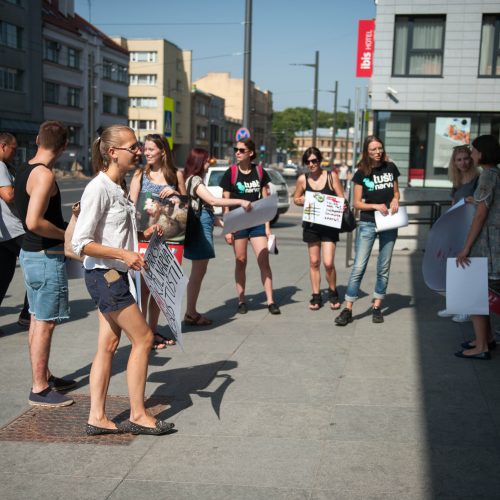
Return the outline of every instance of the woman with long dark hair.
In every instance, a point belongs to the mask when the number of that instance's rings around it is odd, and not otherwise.
[[[267,240],[271,233],[269,222],[225,235],[226,242],[233,246],[235,257],[235,278],[238,297],[238,314],[246,314],[248,310],[245,300],[247,249],[249,240],[256,256],[266,297],[269,312],[274,315],[280,314],[279,306],[273,301],[272,273],[270,266]],[[243,199],[252,202],[269,195],[267,187],[270,182],[269,176],[262,167],[256,165],[253,161],[256,156],[255,144],[249,137],[237,142],[235,149],[236,164],[226,170],[220,183],[223,190],[223,197],[229,199]]]
[[[500,147],[498,139],[490,135],[484,135],[476,138],[472,143],[472,151],[471,155],[475,165],[483,167],[479,179],[477,188],[474,193],[474,201],[476,205],[476,211],[463,249],[456,257],[457,265],[464,267],[469,264],[469,257],[486,257],[488,261],[488,285],[495,293],[500,294],[500,170],[498,166],[500,162]],[[462,343],[463,350],[454,353],[458,357],[472,359],[489,360],[491,356],[489,351],[496,348],[496,344],[491,325],[489,315],[471,315],[476,339]]]
[[[144,155],[146,162],[144,169],[138,168],[134,174],[130,187],[130,198],[136,206],[141,192],[155,193],[163,198],[176,194],[186,195],[186,191],[182,174],[175,165],[169,144],[166,138],[158,134],[150,134],[145,137],[144,144]],[[163,349],[168,345],[175,345],[174,339],[168,339],[159,334],[157,330],[160,310],[154,298],[150,295],[149,290],[145,282],[141,276],[141,302],[142,310],[155,336],[154,349]]]
[[[242,206],[246,210],[250,210],[252,204],[246,200],[215,198],[206,187],[204,183],[204,177],[210,163],[208,150],[193,147],[187,159],[184,170],[185,183],[193,210],[197,212],[201,206],[199,233],[195,235],[191,235],[191,239],[185,242],[184,257],[192,261],[191,272],[187,288],[187,307],[184,319],[185,324],[195,326],[209,326],[213,321],[201,315],[196,308],[202,281],[205,275],[209,260],[215,257],[213,238],[214,215],[213,206],[232,207]]]
[[[381,309],[381,305],[386,293],[389,277],[392,254],[397,235],[397,228],[377,233],[375,221],[375,210],[385,214],[398,212],[400,195],[398,184],[399,171],[394,163],[388,161],[383,142],[378,137],[371,135],[365,139],[363,147],[362,156],[352,180],[354,184],[353,201],[354,207],[360,211],[360,220],[357,230],[355,249],[355,259],[350,276],[345,296],[346,306],[335,320],[336,325],[345,326],[353,320],[352,315],[353,303],[357,300],[360,286],[375,240],[379,238],[379,253],[377,261],[377,277],[373,296],[372,319],[373,323],[382,323],[384,320]]]
[[[128,269],[139,270],[144,267],[144,260],[137,250],[137,232],[134,207],[128,198],[128,192],[123,188],[125,175],[134,168],[141,154],[141,148],[132,129],[123,125],[114,125],[104,130],[101,135],[94,143],[92,151],[92,162],[97,175],[86,187],[81,199],[81,211],[77,220],[72,240],[72,248],[76,255],[84,256],[85,282],[90,295],[98,307],[99,331],[97,352],[93,361],[90,374],[90,412],[86,429],[87,435],[94,435],[125,432],[159,435],[167,432],[175,425],[152,417],[145,408],[144,399],[149,356],[153,342],[153,334],[129,289]],[[122,330],[126,333],[132,345],[127,366],[127,379],[130,403],[130,420],[119,427],[107,417],[105,407],[114,353],[118,347]],[[147,232],[152,232],[157,227],[151,227]]]
[[[341,306],[336,287],[336,270],[334,264],[336,245],[339,239],[339,230],[334,228],[316,224],[303,222],[303,241],[308,244],[309,264],[309,271],[312,290],[312,297],[309,304],[309,310],[317,310],[323,305],[320,288],[321,276],[320,266],[322,260],[328,287],[328,298],[331,309],[338,310]],[[322,155],[319,149],[315,147],[309,147],[304,152],[302,160],[309,173],[300,175],[297,179],[293,202],[297,205],[304,205],[304,196],[306,191],[316,192],[344,198],[344,193],[339,179],[335,171],[327,172],[321,168]]]

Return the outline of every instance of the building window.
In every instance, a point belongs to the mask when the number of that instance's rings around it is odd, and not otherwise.
[[[46,103],[55,104],[59,104],[59,84],[51,82],[45,82],[44,85],[44,100]]]
[[[103,63],[103,73],[102,77],[106,79],[112,79],[112,73],[114,69],[113,64],[113,63],[107,60],[104,60]]]
[[[129,127],[136,130],[156,130],[156,120],[129,120]]]
[[[182,137],[181,128],[181,123],[179,122],[177,122],[175,128],[175,133],[176,137]]]
[[[131,97],[130,100],[130,107],[135,108],[156,108],[157,106],[157,98],[155,97]]]
[[[68,129],[68,143],[71,145],[81,145],[80,137],[81,127],[69,126]]]
[[[80,51],[76,49],[69,47],[68,50],[68,66],[72,68],[79,69],[80,69]]]
[[[182,90],[182,82],[179,80],[177,80],[176,83],[176,91],[181,92]]]
[[[178,113],[182,112],[181,111],[181,103],[180,101],[176,101],[175,106],[175,111]]]
[[[128,104],[127,99],[117,98],[117,114],[121,116],[128,116]]]
[[[396,16],[394,38],[393,63],[393,76],[427,76],[438,77],[442,75],[444,43],[445,26],[446,16]]]
[[[21,70],[14,69],[2,67],[0,67],[0,89],[5,90],[22,91],[22,76],[23,74]]]
[[[201,126],[197,126],[196,129],[196,139],[200,140],[204,140],[207,139],[208,134],[207,133],[207,127]]]
[[[130,85],[156,85],[156,74],[131,74],[130,77]]]
[[[117,65],[117,81],[119,82],[128,84],[128,70],[127,66]]]
[[[80,106],[81,91],[79,88],[69,87],[68,86],[67,99],[67,105],[71,107],[74,107],[79,108]]]
[[[57,42],[50,40],[46,40],[45,43],[45,59],[52,62],[57,63],[59,62],[59,55],[61,47],[59,42]]]
[[[107,95],[103,95],[103,112],[106,113],[112,113],[112,96]]]
[[[479,67],[479,76],[487,76],[491,77],[500,76],[500,14],[494,15],[488,15],[483,16],[480,54]]]
[[[155,51],[136,51],[130,53],[130,61],[133,62],[156,62],[157,58],[157,52]]]
[[[0,44],[3,45],[14,48],[22,48],[22,28],[6,22],[4,21],[0,21]]]

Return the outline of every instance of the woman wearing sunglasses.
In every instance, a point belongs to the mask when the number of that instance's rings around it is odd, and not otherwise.
[[[72,240],[72,248],[76,255],[84,256],[85,282],[90,295],[98,308],[99,332],[97,352],[93,361],[90,374],[90,393],[91,397],[90,412],[86,429],[88,435],[125,433],[161,435],[169,431],[174,424],[156,419],[146,411],[144,403],[145,388],[149,356],[153,342],[153,334],[129,289],[128,269],[140,270],[145,265],[142,256],[135,251],[137,246],[137,232],[134,206],[129,200],[124,184],[125,175],[134,168],[142,152],[132,129],[123,125],[114,125],[104,130],[100,138],[95,141],[92,150],[92,163],[98,174],[86,187],[81,199],[81,211],[77,220]],[[119,427],[107,417],[105,409],[106,397],[110,380],[113,356],[118,347],[122,330],[126,333],[132,345],[127,366],[127,378],[130,402],[130,420]],[[153,226],[149,229],[150,233],[157,228]]]
[[[147,163],[145,167],[137,169],[131,182],[130,195],[132,202],[137,205],[140,192],[146,192],[158,194],[162,198],[177,194],[185,195],[186,191],[182,174],[175,166],[169,144],[165,137],[158,134],[150,134],[145,137],[144,146],[144,154]],[[163,349],[169,345],[175,345],[175,341],[164,337],[157,332],[160,310],[156,302],[150,293],[145,282],[141,276],[141,301],[142,309],[150,327],[155,334],[154,349]]]
[[[276,315],[280,313],[280,309],[273,299],[272,274],[269,262],[267,239],[270,234],[270,223],[263,224],[225,235],[226,242],[233,247],[236,261],[235,270],[235,278],[238,297],[238,313],[246,314],[248,310],[245,300],[246,271],[247,259],[247,248],[249,240],[256,256],[267,301],[269,313]],[[260,197],[268,197],[268,186],[270,179],[266,171],[251,162],[256,156],[254,141],[247,138],[238,142],[235,148],[236,161],[237,165],[229,168],[224,174],[220,183],[224,198],[235,199],[242,199],[251,202],[257,201]],[[235,179],[233,176],[234,168],[237,168]]]
[[[353,304],[358,298],[359,290],[375,240],[379,238],[379,253],[377,261],[375,290],[373,294],[372,315],[373,323],[384,323],[381,307],[382,301],[385,297],[389,277],[392,254],[397,236],[397,228],[377,233],[375,219],[375,210],[385,214],[398,212],[400,195],[398,184],[399,171],[394,163],[388,161],[383,142],[378,137],[371,135],[366,138],[363,145],[362,156],[352,180],[354,184],[353,206],[360,211],[360,220],[357,230],[355,249],[355,258],[345,296],[346,306],[334,322],[339,326],[344,326],[353,321],[352,312]]]
[[[309,304],[309,310],[318,310],[323,304],[320,290],[321,274],[320,266],[323,259],[328,289],[328,299],[331,309],[336,310],[341,307],[336,286],[336,271],[334,263],[336,243],[339,239],[339,230],[334,228],[317,224],[303,222],[303,241],[308,244],[309,264],[309,271],[312,290],[312,297]],[[304,196],[306,191],[336,196],[344,198],[344,193],[337,174],[333,171],[329,173],[321,168],[322,154],[316,147],[309,147],[303,154],[302,162],[308,169],[308,173],[300,175],[297,179],[293,202],[297,205],[304,205]]]

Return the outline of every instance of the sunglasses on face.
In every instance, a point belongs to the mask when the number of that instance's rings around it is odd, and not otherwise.
[[[142,150],[143,147],[142,146],[139,142],[137,142],[128,147],[114,147],[115,150],[123,150],[127,151],[132,154],[134,154]]]
[[[235,147],[234,149],[234,153],[238,153],[243,154],[247,152],[249,152],[249,150],[244,148],[239,148]]]
[[[305,164],[307,165],[312,164],[316,165],[317,164],[320,162],[316,159],[309,159],[311,160],[306,160]]]

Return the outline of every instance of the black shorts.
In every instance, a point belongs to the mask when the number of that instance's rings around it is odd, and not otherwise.
[[[337,229],[326,226],[304,222],[303,225],[303,241],[307,243],[329,242],[333,242],[335,243],[339,241],[339,230]]]
[[[110,270],[108,269],[95,268],[95,269],[85,271],[85,281],[89,294],[102,313],[107,313],[123,309],[134,303],[135,300],[130,291],[127,272],[119,272],[120,278],[112,283],[108,283],[105,279],[104,274]]]

